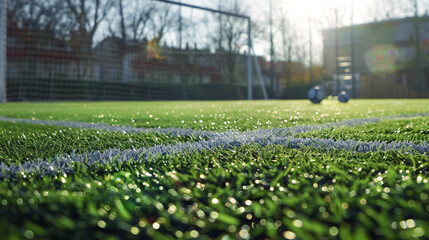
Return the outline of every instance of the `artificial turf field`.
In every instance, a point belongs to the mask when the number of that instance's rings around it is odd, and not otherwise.
[[[319,104],[312,104],[307,101],[137,102],[12,103],[0,104],[0,239],[228,239],[429,239],[429,145],[429,100],[393,100],[351,100],[347,105],[328,99]]]

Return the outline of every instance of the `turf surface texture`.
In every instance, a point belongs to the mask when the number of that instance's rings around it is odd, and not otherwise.
[[[329,100],[316,105],[303,101],[158,102],[32,103],[11,103],[0,105],[0,235],[2,239],[176,239],[422,239],[429,238],[429,187],[428,168],[429,100],[398,100],[352,100],[345,105]]]

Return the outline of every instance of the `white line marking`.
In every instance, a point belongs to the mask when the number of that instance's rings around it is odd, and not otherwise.
[[[0,116],[0,121],[4,121],[24,123],[39,124],[52,125],[76,128],[93,129],[98,129],[110,131],[115,131],[127,133],[141,133],[158,132],[175,136],[187,136],[192,135],[212,138],[217,137],[228,136],[241,133],[236,131],[230,132],[219,132],[198,130],[178,128],[137,128],[129,126],[112,126],[107,124],[99,123],[76,122],[70,121],[35,120],[27,119],[9,118]],[[363,119],[352,119],[346,120],[336,123],[330,123],[314,125],[308,125],[296,126],[288,128],[274,128],[270,130],[280,133],[292,132],[299,133],[333,127],[350,126],[361,125],[376,122],[383,120],[419,117],[419,116],[428,117],[429,113],[419,113],[421,114],[402,115],[396,116],[378,117]],[[257,129],[259,130],[247,131],[248,132],[266,131],[263,129]]]
[[[143,161],[148,160],[150,156],[156,158],[170,154],[177,154],[197,152],[205,150],[212,150],[220,148],[226,149],[254,143],[264,146],[272,144],[295,148],[310,146],[318,148],[351,150],[361,152],[377,151],[400,150],[425,154],[429,152],[429,144],[425,142],[419,144],[415,144],[407,141],[388,143],[384,142],[366,142],[351,140],[342,141],[344,140],[322,139],[296,138],[291,136],[278,135],[278,131],[268,130],[254,132],[249,132],[238,134],[234,136],[223,136],[208,140],[192,143],[188,142],[171,145],[159,145],[152,147],[127,150],[110,149],[103,152],[96,151],[82,154],[65,154],[61,156],[57,156],[50,161],[40,159],[32,162],[28,161],[17,166],[13,164],[9,166],[4,164],[0,164],[0,177],[14,177],[16,173],[26,174],[33,172],[37,172],[43,175],[55,175],[61,172],[69,173],[73,173],[73,166],[76,162],[90,166],[97,163],[106,164],[115,161],[119,162],[128,161]]]

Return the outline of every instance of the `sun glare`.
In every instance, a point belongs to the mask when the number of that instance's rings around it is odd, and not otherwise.
[[[338,5],[338,1],[333,1],[307,0],[303,0],[299,1],[290,1],[290,7],[291,11],[295,11],[300,14],[305,15],[309,17],[316,17],[322,14],[323,9],[329,7],[333,7],[337,5]]]
[[[289,11],[290,15],[300,18],[306,18],[312,21],[319,22],[321,23],[326,22],[329,14],[329,11],[333,11],[334,9],[338,9],[344,13],[341,14],[349,16],[351,7],[353,4],[353,11],[355,16],[355,20],[362,21],[365,17],[365,13],[368,7],[368,0],[362,0],[358,1],[354,0],[322,0],[301,0],[299,1],[280,1],[286,3],[289,7]]]

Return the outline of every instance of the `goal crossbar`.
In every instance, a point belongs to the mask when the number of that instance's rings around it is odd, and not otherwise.
[[[178,2],[167,0],[154,0],[157,1],[172,4],[190,8],[197,9],[205,11],[209,11],[214,13],[218,13],[222,14],[236,17],[240,18],[244,18],[250,20],[250,17],[245,15],[235,13],[224,11],[219,10],[205,7],[194,5]]]

